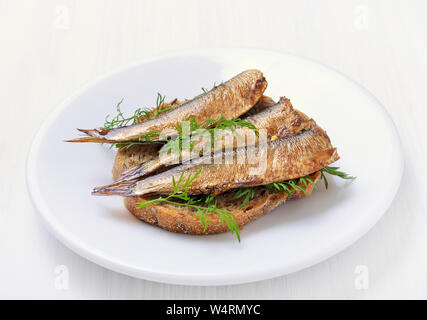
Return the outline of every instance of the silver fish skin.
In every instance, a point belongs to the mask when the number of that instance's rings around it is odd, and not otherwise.
[[[155,118],[136,124],[119,128],[109,129],[102,128],[90,129],[77,129],[89,136],[70,140],[67,142],[90,142],[109,143],[131,141],[138,141],[142,135],[152,132],[160,132],[167,129],[171,130],[175,129],[176,124],[192,117],[201,124],[207,119],[216,119],[223,115],[226,119],[230,120],[243,114],[255,105],[261,97],[267,86],[267,82],[264,77],[261,71],[253,69],[244,71],[231,79],[217,86],[205,94],[196,97],[162,114]]]
[[[318,171],[339,159],[336,149],[332,146],[326,133],[312,121],[309,129],[268,142],[264,149],[253,146],[214,153],[208,156],[209,160],[204,157],[193,160],[158,174],[139,181],[125,183],[100,190],[94,190],[93,195],[104,195],[139,196],[158,194],[168,195],[174,192],[173,177],[177,182],[182,175],[186,177],[193,176],[200,171],[199,175],[188,187],[189,194],[219,194],[234,188],[258,186],[281,181],[302,177]],[[258,157],[265,160],[264,170],[256,170],[257,164],[240,163],[238,159],[251,151],[254,154],[259,151]],[[223,160],[228,158],[233,160],[229,163],[223,163]],[[212,163],[206,163],[207,159]]]
[[[253,125],[259,130],[263,129],[267,131],[267,138],[270,139],[274,136],[280,137],[296,133],[308,127],[310,122],[310,118],[298,110],[294,110],[290,101],[285,97],[281,97],[279,102],[262,109],[260,112],[246,117],[245,121]],[[160,169],[177,164],[179,159],[177,155],[172,152],[166,155],[162,155],[128,170],[123,173],[122,175],[113,185],[117,184],[118,182],[138,179],[147,176]],[[245,127],[236,127],[234,134],[237,137],[244,137],[249,134],[253,134],[252,129]],[[188,160],[192,157],[195,158],[194,153],[186,152],[182,152],[180,161],[184,162]],[[225,148],[225,141],[221,141],[222,143],[215,144],[213,151]],[[250,142],[257,143],[257,137]],[[237,139],[234,139],[235,148],[237,145]]]

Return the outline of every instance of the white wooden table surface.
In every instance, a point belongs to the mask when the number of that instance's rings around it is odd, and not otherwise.
[[[427,223],[426,186],[427,129],[425,123],[427,116],[427,2],[423,1],[225,1],[100,1],[45,0],[39,1],[0,0],[0,102],[1,114],[0,137],[0,267],[0,298],[129,298],[133,299],[264,298],[296,299],[301,298],[427,298]],[[317,60],[346,74],[367,88],[384,104],[399,129],[405,157],[405,173],[396,199],[381,221],[364,237],[345,251],[318,265],[287,276],[251,284],[215,287],[192,287],[160,284],[136,279],[104,269],[71,252],[47,232],[30,202],[25,183],[25,165],[27,152],[32,138],[45,118],[61,100],[95,77],[123,65],[173,50],[188,49],[201,47],[249,47],[280,50]],[[68,289],[57,282],[64,275],[62,265],[67,267],[69,279]],[[375,128],[366,128],[361,124],[360,130],[371,130],[375,135]]]

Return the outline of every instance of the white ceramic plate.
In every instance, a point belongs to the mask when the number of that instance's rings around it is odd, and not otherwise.
[[[370,93],[344,76],[324,66],[292,55],[256,50],[230,49],[209,49],[169,55],[145,61],[110,74],[91,83],[60,105],[46,121],[35,138],[28,157],[27,178],[30,194],[38,211],[52,233],[71,249],[86,258],[107,268],[140,278],[167,283],[198,285],[234,284],[266,279],[286,274],[313,265],[341,251],[367,232],[387,210],[398,189],[403,169],[403,164],[398,135],[392,121],[383,107]],[[111,182],[111,170],[115,151],[98,144],[64,144],[63,139],[77,137],[76,127],[89,128],[102,125],[107,114],[115,114],[115,104],[124,97],[122,108],[126,113],[138,106],[153,106],[157,92],[165,93],[169,99],[192,97],[200,93],[203,86],[207,88],[248,68],[257,68],[263,71],[269,85],[265,93],[275,99],[284,95],[290,98],[294,106],[315,119],[328,133],[342,158],[337,164],[345,171],[357,176],[357,180],[350,184],[331,177],[328,191],[322,186],[309,198],[289,202],[258,220],[246,226],[241,232],[242,242],[238,243],[230,233],[206,236],[196,236],[171,233],[139,221],[125,210],[119,197],[94,197],[90,195],[91,187]]]

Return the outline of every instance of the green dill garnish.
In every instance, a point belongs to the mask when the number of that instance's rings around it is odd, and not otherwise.
[[[212,89],[209,90],[209,89],[203,87],[201,88],[202,92],[202,93],[199,94],[194,97],[195,98],[196,98],[205,94],[214,89],[220,85],[224,84],[223,83],[223,82],[222,80],[218,86],[215,81],[212,88]]]
[[[207,130],[212,130],[220,129],[232,131],[233,133],[236,132],[235,129],[238,126],[242,127],[246,127],[254,131],[258,137],[259,133],[256,127],[251,123],[243,120],[239,118],[236,118],[231,120],[227,120],[224,115],[221,115],[218,119],[214,120],[212,119],[208,119],[205,121],[206,125],[209,129]]]
[[[353,180],[357,178],[352,176],[344,172],[340,171],[338,171],[339,167],[333,167],[327,166],[321,170],[321,178],[324,182],[325,188],[328,189],[328,182],[324,173],[328,173],[328,174],[337,176],[343,179],[349,180]]]
[[[189,175],[185,180],[184,173],[181,173],[180,177],[177,182],[173,176],[172,178],[174,190],[172,194],[166,197],[160,197],[156,199],[144,202],[137,203],[137,208],[141,208],[158,203],[164,203],[191,208],[196,210],[195,215],[200,218],[200,222],[204,227],[205,232],[209,222],[207,214],[211,213],[215,213],[219,214],[222,224],[227,226],[233,234],[235,234],[240,243],[240,229],[236,221],[234,214],[226,210],[220,209],[217,206],[217,199],[215,196],[205,195],[196,195],[198,196],[189,195],[188,190],[189,185],[199,176],[201,169],[193,175]]]
[[[191,117],[188,119],[189,123],[189,131],[191,132],[186,132],[186,134],[183,134],[183,130],[182,123],[177,123],[176,128],[177,133],[176,137],[174,137],[166,141],[165,145],[159,150],[159,153],[164,153],[170,151],[179,156],[183,146],[189,146],[190,150],[193,150],[194,142],[189,141],[190,137],[190,133],[195,131],[201,128],[197,121]],[[193,138],[194,140],[194,135]]]
[[[124,99],[123,98],[117,103],[116,108],[117,115],[113,118],[109,120],[110,115],[107,115],[105,119],[104,128],[107,129],[119,128],[128,125],[138,123],[140,119],[144,114],[147,110],[139,108],[135,110],[134,114],[126,118],[120,108],[121,105]]]
[[[308,177],[310,176],[306,176],[296,179],[292,179],[281,182],[276,182],[266,185],[265,186],[269,192],[273,193],[280,192],[285,192],[290,194],[294,191],[302,191],[306,195],[306,188],[309,184],[316,188],[317,188],[317,184],[313,180]],[[344,172],[338,171],[339,167],[332,167],[328,166],[320,170],[321,175],[321,179],[324,180],[326,190],[328,187],[328,182],[326,178],[325,173],[337,176],[343,179],[348,179],[353,180],[357,178],[352,176],[351,176]]]
[[[306,191],[304,187],[299,184],[303,184],[305,187],[310,182],[306,179],[310,179],[307,177],[302,177],[298,179],[292,179],[281,182],[276,182],[269,184],[265,185],[265,186],[270,193],[282,193],[287,192],[285,193],[290,194],[294,191],[302,191],[306,195]]]
[[[177,182],[173,176],[172,178],[174,190],[172,194],[166,197],[162,197],[144,202],[137,203],[137,208],[141,208],[158,203],[165,203],[195,209],[195,216],[200,219],[200,224],[204,226],[205,232],[209,222],[207,214],[216,213],[220,215],[222,224],[227,226],[233,234],[235,233],[238,240],[240,243],[240,229],[236,221],[235,215],[231,212],[217,208],[217,197],[209,195],[189,195],[189,185],[202,173],[200,168],[194,175],[189,175],[185,180],[183,172]],[[271,193],[286,193],[290,195],[295,191],[300,191],[307,195],[306,188],[309,184],[316,188],[316,184],[308,175],[300,178],[287,180],[282,182],[276,182],[263,186]],[[255,187],[234,189],[235,193],[233,199],[237,199],[244,198],[240,207],[241,209],[248,205],[255,195]],[[355,178],[342,171],[338,171],[339,167],[328,167],[320,169],[321,175],[326,182],[325,186],[327,189],[327,181],[324,173],[335,175],[343,179],[347,179],[354,180]]]
[[[308,176],[306,176],[296,179],[292,179],[281,182],[274,182],[263,186],[267,189],[269,193],[286,193],[289,195],[296,190],[296,192],[301,191],[306,195],[307,195],[306,189],[309,184],[313,186],[316,190],[318,188],[316,183]],[[332,167],[328,166],[320,170],[321,175],[321,179],[324,181],[326,190],[328,187],[328,182],[326,178],[325,173],[337,176],[343,179],[352,180],[356,179],[356,177],[351,176],[344,172],[338,171],[339,167]],[[242,188],[236,189],[235,199],[245,197],[242,203],[240,209],[246,206],[254,196],[255,187],[249,187],[247,188]]]
[[[195,143],[188,140],[196,140],[207,133],[210,135],[211,147],[213,149],[214,143],[215,130],[228,130],[236,134],[237,134],[236,129],[237,126],[249,128],[254,131],[258,137],[259,133],[257,129],[252,123],[236,118],[228,121],[223,114],[217,119],[206,119],[203,127],[194,118],[190,117],[187,121],[189,121],[189,131],[194,133],[191,137],[188,133],[183,135],[182,123],[177,124],[176,128],[177,132],[177,136],[169,139],[159,152],[163,153],[171,151],[172,152],[179,156],[180,152],[187,146],[192,152]],[[201,128],[205,127],[206,129],[198,133],[196,131]]]
[[[160,132],[157,130],[152,130],[154,131],[149,131],[148,133],[141,135],[138,137],[138,141],[128,141],[113,143],[112,145],[118,148],[120,148],[127,149],[135,145],[148,144],[161,144],[165,143],[162,141],[158,141],[151,139],[159,137]]]
[[[202,87],[201,89],[202,91],[203,92],[193,97],[196,98],[202,96],[210,91],[209,89]]]
[[[254,196],[255,194],[255,189],[250,187],[251,188],[242,188],[236,189],[236,193],[233,198],[234,199],[238,199],[244,197],[244,198],[240,207],[238,208],[241,209],[247,205]]]
[[[131,116],[125,117],[120,107],[124,99],[123,98],[117,103],[116,108],[117,115],[109,121],[110,114],[106,116],[104,124],[104,128],[107,129],[120,128],[125,126],[130,125],[136,124],[144,120],[149,120],[150,118],[154,118],[165,112],[170,110],[174,107],[165,107],[165,96],[157,93],[156,103],[156,107],[152,109],[144,108],[137,108]]]
[[[158,117],[161,114],[171,110],[177,106],[172,106],[172,104],[168,107],[165,106],[165,100],[166,96],[165,95],[163,96],[159,93],[158,92],[156,102],[156,106],[154,110],[154,112],[152,116],[154,118]],[[148,117],[147,120],[149,119]],[[176,101],[175,99],[174,101]]]
[[[152,109],[144,108],[137,108],[131,116],[125,117],[123,113],[120,108],[123,101],[123,99],[117,103],[116,108],[117,115],[109,121],[110,114],[105,118],[104,128],[107,129],[120,128],[129,125],[133,125],[145,120],[147,120],[158,117],[161,114],[170,110],[175,106],[165,107],[165,97],[167,96],[157,93],[156,103],[156,107]],[[111,143],[111,147],[124,148],[129,148],[132,146],[142,144],[151,144],[155,143],[159,144],[163,144],[165,142],[158,141],[154,141],[153,138],[159,137],[160,131],[154,130],[149,132],[138,137],[138,141],[127,141],[115,143]]]

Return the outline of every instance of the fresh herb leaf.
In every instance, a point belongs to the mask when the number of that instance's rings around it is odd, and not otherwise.
[[[328,166],[324,168],[321,170],[331,175],[335,175],[343,179],[353,180],[357,178],[355,177],[350,175],[344,172],[337,170],[340,168],[338,167],[334,167]]]
[[[211,213],[215,213],[219,214],[222,224],[227,226],[233,234],[235,234],[240,243],[240,229],[238,225],[234,214],[226,210],[221,209],[217,207],[217,199],[215,196],[205,195],[196,195],[198,196],[189,195],[188,190],[189,185],[201,174],[201,168],[193,175],[189,175],[185,180],[183,172],[177,182],[173,176],[172,178],[174,190],[172,194],[166,197],[160,197],[156,199],[144,202],[137,203],[137,208],[141,208],[158,203],[164,203],[191,208],[196,210],[195,216],[200,218],[200,222],[204,227],[205,232],[209,222],[207,214]]]
[[[154,110],[153,118],[155,118],[159,116],[161,114],[171,110],[177,106],[173,106],[172,107],[173,103],[168,107],[165,106],[165,100],[166,96],[164,94],[163,96],[159,93],[157,93],[156,103],[156,107]],[[176,101],[175,99],[174,101]]]
[[[154,109],[144,108],[137,108],[131,116],[125,117],[120,107],[124,99],[123,98],[117,103],[116,108],[116,116],[110,120],[108,114],[105,119],[104,126],[105,129],[109,129],[118,128],[138,123],[144,120],[148,120],[156,117],[163,113],[172,109],[177,105],[173,105],[166,107],[165,100],[166,96],[159,93],[157,93],[156,101],[156,105]]]
[[[202,93],[199,94],[194,97],[195,98],[203,95],[214,89],[220,85],[224,84],[223,83],[223,82],[222,80],[218,86],[215,81],[212,88],[212,89],[209,90],[209,89],[203,87],[201,88],[202,92]]]
[[[268,191],[272,193],[283,192],[290,194],[292,193],[292,189],[296,191],[303,191],[306,195],[306,188],[309,184],[316,188],[317,188],[317,184],[313,180],[308,177],[310,176],[305,176],[296,180],[294,179],[289,180],[281,182],[275,182],[264,186],[268,189]],[[344,172],[338,171],[339,167],[332,167],[328,166],[320,170],[320,174],[321,174],[320,178],[324,181],[325,187],[327,190],[329,184],[325,174],[326,173],[337,176],[343,179],[353,180],[357,178],[352,176]]]
[[[318,188],[316,183],[311,179],[307,176],[305,178],[306,182],[307,181],[312,185],[314,189],[317,189]]]
[[[177,106],[173,103],[177,101],[175,99],[169,107],[165,107],[165,100],[166,96],[159,93],[157,93],[156,103],[156,107],[152,109],[144,108],[139,108],[135,110],[133,115],[126,118],[120,108],[123,101],[123,99],[116,104],[116,109],[117,115],[109,121],[110,114],[105,118],[104,128],[108,129],[119,128],[129,125],[137,124],[142,121],[147,120],[158,117],[159,115],[172,109]],[[137,141],[127,141],[115,143],[111,144],[111,147],[124,148],[129,148],[135,145],[146,144],[162,144],[165,142],[155,141],[152,139],[158,137],[160,132],[158,130],[154,130],[140,136]]]
[[[324,173],[328,173],[328,174],[337,176],[343,179],[349,180],[353,180],[357,178],[339,170],[338,171],[339,167],[335,167],[327,166],[321,170],[321,178],[324,182],[326,190],[327,189],[329,184]]]
[[[324,181],[325,189],[328,189],[328,184],[329,184],[327,179],[325,175],[323,170],[321,170],[321,180],[322,180]]]
[[[215,120],[211,119],[207,119],[205,122],[207,127],[214,130],[217,129],[229,130],[230,131],[235,132],[236,127],[238,126],[242,127],[246,127],[254,131],[257,136],[259,136],[259,133],[256,127],[251,123],[243,120],[239,118],[236,118],[231,120],[227,120],[224,115],[222,115],[217,119]]]
[[[114,146],[121,149],[127,149],[135,145],[148,144],[161,144],[165,143],[162,141],[158,141],[151,139],[159,137],[160,132],[157,130],[152,130],[147,133],[140,136],[139,136],[137,141],[128,141],[120,142],[112,144]]]
[[[236,190],[236,194],[234,195],[234,199],[238,199],[244,197],[244,199],[240,207],[240,209],[241,209],[247,205],[250,201],[250,200],[254,198],[255,193],[255,189],[253,188],[240,188]]]
[[[104,126],[105,129],[109,129],[118,128],[129,125],[138,123],[143,115],[147,113],[148,111],[147,109],[139,108],[135,110],[134,114],[126,118],[120,108],[121,105],[124,99],[123,98],[117,103],[116,108],[117,115],[113,118],[109,120],[110,115],[107,115],[105,119]]]
[[[164,146],[160,149],[159,153],[170,152],[174,152],[178,157],[185,146],[189,146],[191,152],[194,147],[194,142],[188,143],[188,139],[197,140],[201,136],[207,133],[210,134],[211,147],[213,148],[214,144],[215,130],[228,130],[237,134],[236,127],[245,127],[254,131],[258,137],[259,133],[257,129],[252,123],[236,118],[228,121],[223,114],[217,119],[209,119],[205,120],[204,126],[200,125],[195,118],[191,117],[186,120],[190,122],[190,133],[193,132],[192,136],[187,135],[183,136],[182,123],[176,124],[177,136],[168,140]],[[207,128],[205,130],[199,133],[193,133],[197,131],[197,129]]]
[[[280,182],[274,182],[263,186],[271,193],[286,193],[290,195],[294,191],[301,191],[306,195],[306,189],[309,183],[313,188],[317,189],[318,187],[316,183],[308,176],[305,176],[298,179],[292,179]],[[324,181],[326,190],[328,187],[328,182],[326,178],[325,173],[337,176],[343,179],[352,180],[357,178],[352,176],[344,172],[338,171],[339,167],[332,167],[328,166],[320,170],[321,178]],[[241,188],[236,191],[235,199],[245,196],[244,200],[241,207],[242,208],[248,204],[253,197],[254,191],[253,186],[248,188]]]
[[[235,233],[238,240],[240,243],[240,229],[237,223],[234,214],[226,210],[217,208],[217,197],[209,195],[189,195],[188,190],[189,185],[200,175],[201,169],[192,176],[190,174],[185,180],[183,172],[177,182],[172,176],[174,189],[173,193],[166,197],[160,197],[156,199],[144,202],[138,203],[136,208],[141,208],[158,203],[164,203],[196,209],[195,215],[200,219],[200,222],[204,227],[205,232],[209,222],[207,214],[215,212],[220,215],[221,222],[229,228],[233,234]],[[283,193],[292,194],[293,191],[302,191],[306,195],[306,188],[309,184],[316,188],[318,187],[313,180],[307,176],[296,179],[292,179],[280,182],[276,182],[265,185],[266,189],[271,193]],[[243,199],[240,209],[248,205],[250,201],[254,198],[255,192],[255,187],[249,187],[247,188],[240,188],[235,190],[234,199]],[[341,171],[338,171],[339,167],[326,167],[320,170],[327,189],[328,183],[324,173],[332,174],[344,179],[354,180],[355,178]]]
[[[265,186],[270,193],[284,193],[291,194],[292,190],[297,191],[301,191],[305,194],[306,194],[306,190],[303,186],[307,187],[308,183],[310,183],[311,182],[307,180],[307,176],[303,177],[302,177],[297,180],[292,179],[281,182],[276,182],[269,184],[265,185]]]

